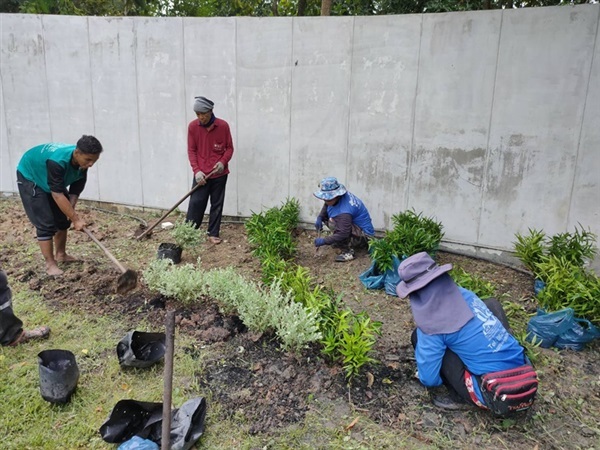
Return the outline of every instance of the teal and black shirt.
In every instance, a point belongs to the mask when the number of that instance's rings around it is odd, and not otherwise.
[[[73,165],[72,160],[72,156],[76,146],[74,145],[58,143],[47,143],[32,148],[25,153],[18,164],[17,170],[28,180],[33,182],[41,189],[47,193],[53,192],[79,196],[83,190],[85,186],[87,178],[87,169],[81,169]]]

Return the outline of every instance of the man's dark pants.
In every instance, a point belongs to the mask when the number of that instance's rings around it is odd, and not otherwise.
[[[194,223],[198,229],[201,225],[209,199],[211,204],[209,216],[208,236],[219,237],[226,186],[228,174],[217,178],[207,180],[207,183],[196,190],[191,195],[187,213],[186,220]],[[196,186],[196,180],[193,181],[192,188]]]

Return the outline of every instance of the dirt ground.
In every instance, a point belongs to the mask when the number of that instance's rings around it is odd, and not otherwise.
[[[82,233],[69,232],[69,250],[83,261],[64,265],[65,274],[58,278],[46,276],[41,257],[34,244],[34,234],[17,197],[0,198],[0,264],[12,279],[27,283],[31,289],[41,292],[46,302],[57,308],[75,307],[90,314],[118,314],[134,323],[142,316],[161,329],[166,308],[176,308],[179,331],[196,337],[197,344],[185,350],[195,356],[212,349],[199,376],[204,395],[220,403],[224,416],[243,415],[250,433],[274,434],[285,425],[301,421],[307,411],[318,403],[340,404],[345,412],[360,412],[382,426],[402,431],[424,443],[436,445],[441,434],[452,448],[525,448],[546,449],[563,448],[600,449],[600,345],[596,342],[583,352],[539,349],[540,392],[534,408],[515,421],[501,421],[484,412],[472,410],[449,412],[431,406],[427,392],[414,377],[415,365],[409,338],[414,325],[407,302],[379,291],[366,291],[357,276],[370,266],[370,258],[364,253],[349,263],[333,263],[334,249],[323,249],[316,258],[313,244],[314,230],[300,230],[297,263],[308,268],[317,282],[334,289],[355,312],[366,310],[373,319],[383,322],[381,337],[377,341],[374,357],[380,362],[371,366],[348,387],[341,367],[323,360],[317,347],[306,350],[301,356],[281,353],[274,336],[250,334],[237,317],[224,317],[208,297],[193,308],[185,308],[147,289],[141,281],[136,290],[125,295],[115,295],[115,282],[119,273],[104,254]],[[151,222],[156,214],[139,211],[121,215],[82,205],[81,210],[92,231],[121,262],[140,273],[155,256],[159,243],[171,241],[166,231],[157,231],[148,239],[137,241],[133,237],[139,223],[132,215]],[[259,262],[252,257],[243,225],[238,223],[224,223],[221,230],[222,243],[217,246],[205,242],[197,251],[184,253],[183,262],[195,263],[199,255],[204,269],[231,266],[247,276],[260,280]],[[530,313],[536,310],[531,276],[502,265],[439,251],[438,263],[452,263],[495,284],[501,297],[523,305]],[[352,433],[361,433],[358,425]]]

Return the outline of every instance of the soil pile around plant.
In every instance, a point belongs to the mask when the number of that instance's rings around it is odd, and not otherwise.
[[[156,331],[162,331],[166,309],[175,309],[178,331],[193,336],[196,344],[184,350],[199,358],[198,379],[203,395],[220,405],[219,414],[244,417],[249,433],[274,433],[284,425],[301,421],[309,410],[329,405],[339,414],[361,413],[383,426],[402,430],[425,443],[433,443],[432,435],[442,433],[456,448],[473,448],[482,446],[482,436],[498,433],[497,445],[516,448],[596,448],[600,438],[600,345],[596,342],[583,352],[540,350],[540,394],[534,408],[515,422],[506,423],[480,411],[443,411],[432,406],[426,391],[414,376],[416,368],[410,338],[414,325],[407,301],[364,288],[357,276],[372,264],[366,252],[358,253],[355,261],[334,263],[334,249],[324,248],[316,256],[313,244],[315,231],[299,230],[296,263],[308,268],[315,281],[343,295],[344,302],[356,312],[366,310],[371,318],[383,322],[382,333],[375,347],[374,357],[380,363],[369,366],[348,386],[341,366],[325,360],[316,345],[297,356],[282,352],[274,335],[250,333],[237,316],[224,316],[211,298],[204,298],[193,307],[186,307],[147,289],[141,280],[136,290],[123,295],[114,293],[119,272],[83,233],[69,232],[68,250],[83,261],[60,266],[66,271],[62,277],[48,277],[31,228],[17,197],[0,199],[0,264],[8,275],[42,294],[45,301],[59,312],[64,308],[76,308],[91,315],[117,315],[134,325],[142,319],[156,325]],[[81,209],[90,229],[123,264],[141,274],[156,255],[159,243],[170,241],[168,234],[158,229],[150,238],[139,241],[133,238],[138,226],[134,220],[100,211],[81,205]],[[202,269],[231,266],[247,277],[260,281],[260,264],[252,257],[243,225],[226,222],[221,229],[222,244],[216,245],[206,242],[193,252],[184,252],[182,263],[195,263],[200,256]],[[439,263],[451,263],[494,284],[502,300],[511,300],[533,313],[536,307],[531,276],[505,266],[440,251],[437,258]],[[139,213],[140,217],[151,220],[150,213]]]

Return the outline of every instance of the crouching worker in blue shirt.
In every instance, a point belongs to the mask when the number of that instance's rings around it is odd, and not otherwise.
[[[431,391],[434,405],[447,409],[460,409],[467,404],[490,410],[497,415],[506,416],[517,411],[528,409],[532,405],[536,395],[538,382],[536,374],[525,355],[523,348],[510,333],[506,316],[499,302],[495,299],[480,300],[474,293],[456,285],[448,273],[452,268],[451,264],[440,266],[424,251],[403,260],[398,269],[401,280],[397,287],[397,293],[400,298],[408,297],[416,326],[411,338],[415,353],[419,380]],[[449,394],[433,395],[434,387],[446,385]]]
[[[374,230],[369,212],[361,200],[350,192],[334,177],[327,177],[320,182],[318,191],[313,194],[316,198],[323,200],[324,204],[316,220],[315,225],[316,230],[320,232],[325,224],[333,231],[333,235],[323,238],[319,236],[314,243],[317,248],[324,245],[329,245],[341,249],[341,253],[334,260],[338,262],[344,262],[353,260],[355,255],[355,248],[368,247],[368,239],[374,236]]]

